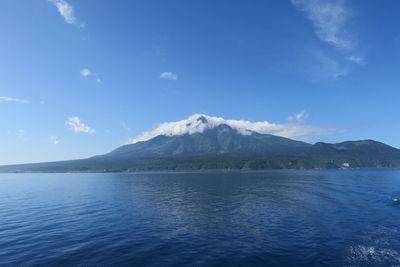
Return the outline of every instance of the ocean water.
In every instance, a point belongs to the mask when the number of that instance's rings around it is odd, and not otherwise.
[[[294,265],[298,266],[323,265],[353,266],[368,265],[383,266],[400,264],[400,170],[337,170],[331,171],[206,172],[202,173],[116,173],[94,174],[0,174],[0,265],[84,265],[155,266],[221,266]]]

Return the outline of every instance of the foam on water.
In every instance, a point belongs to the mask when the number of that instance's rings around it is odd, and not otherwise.
[[[350,264],[361,265],[365,265],[396,266],[400,264],[400,254],[399,250],[400,246],[400,240],[398,239],[399,233],[399,226],[387,227],[382,225],[375,227],[370,226],[372,230],[363,232],[362,235],[362,244],[351,246],[348,250],[349,255],[347,259]]]
[[[350,264],[365,265],[396,265],[400,264],[400,254],[396,251],[391,249],[379,248],[370,246],[356,245],[358,246],[353,246],[349,248],[349,252],[350,256],[348,258]]]

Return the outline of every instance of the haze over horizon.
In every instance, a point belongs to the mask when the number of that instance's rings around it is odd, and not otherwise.
[[[236,125],[308,142],[338,142],[349,140],[373,139],[399,148],[400,117],[397,101],[400,97],[398,67],[400,34],[396,26],[400,3],[394,0],[382,2],[371,1],[314,0],[252,1],[251,5],[240,0],[202,1],[152,1],[44,0],[34,1],[10,0],[1,2],[0,30],[3,34],[0,52],[0,112],[2,116],[0,129],[1,165],[83,158],[106,153],[127,142],[161,133],[172,124],[161,123],[180,121],[184,124],[194,114],[206,114],[214,121],[228,120]]]

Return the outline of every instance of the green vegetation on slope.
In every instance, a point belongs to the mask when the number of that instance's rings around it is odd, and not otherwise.
[[[351,168],[389,168],[400,167],[400,150],[372,140],[350,141],[336,144],[318,143],[313,145],[277,136],[253,133],[246,135],[241,134],[227,125],[221,125],[212,129],[208,129],[201,133],[180,135],[181,136],[159,136],[147,141],[123,146],[107,154],[93,157],[88,159],[68,161],[7,166],[0,167],[0,172],[94,172],[139,171],[183,171],[206,170],[251,170],[274,169]]]

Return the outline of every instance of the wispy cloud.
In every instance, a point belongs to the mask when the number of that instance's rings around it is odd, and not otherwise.
[[[163,72],[160,76],[161,79],[172,80],[178,80],[178,75],[172,72]]]
[[[16,132],[16,134],[19,138],[23,138],[25,133],[25,130],[23,129],[20,129],[16,130],[15,134]]]
[[[130,131],[133,129],[131,127],[127,127],[129,126],[124,122],[122,122],[122,126],[125,130]]]
[[[253,122],[242,120],[226,120],[219,117],[215,117],[199,114],[195,114],[186,119],[179,121],[162,123],[152,131],[142,133],[142,134],[135,138],[130,139],[128,142],[133,143],[145,141],[160,135],[172,136],[177,135],[200,133],[207,129],[210,129],[222,124],[228,125],[243,135],[248,135],[254,132],[265,134],[269,134],[306,141],[314,140],[316,138],[325,135],[336,134],[341,133],[346,131],[346,128],[342,127],[319,126],[305,125],[298,123],[277,124],[266,121]],[[298,116],[300,118],[305,118],[305,113]]]
[[[312,22],[315,33],[319,40],[336,48],[336,56],[325,54],[323,56],[321,51],[317,52],[321,55],[315,57],[316,70],[315,75],[317,79],[323,78],[332,79],[336,79],[350,73],[353,64],[361,65],[365,65],[365,59],[360,54],[357,44],[358,43],[350,29],[348,22],[352,15],[352,11],[347,4],[347,0],[291,0],[292,4],[298,9],[305,13],[306,17]]]
[[[364,65],[366,63],[364,58],[362,57],[352,55],[348,57],[348,60],[355,63],[360,65]]]
[[[297,122],[301,123],[302,122],[306,119],[307,119],[309,115],[306,111],[302,111],[300,112],[295,114],[288,117],[287,120],[293,122]]]
[[[102,83],[102,81],[99,75],[99,74],[96,73],[94,76],[95,76],[95,79],[97,83]]]
[[[85,24],[77,19],[74,14],[74,9],[67,1],[63,0],[49,0],[49,2],[53,4],[57,9],[59,13],[64,19],[66,23],[75,25],[79,27],[84,27]]]
[[[60,143],[60,139],[56,136],[50,136],[50,139],[53,144],[56,145]]]
[[[69,129],[75,132],[93,133],[96,131],[90,127],[86,125],[81,121],[79,117],[75,116],[67,119],[68,120],[64,123],[69,127]]]
[[[350,15],[350,11],[346,7],[343,0],[292,0],[293,5],[305,12],[308,18],[312,21],[314,28],[316,34],[321,41],[328,43],[338,48],[348,50],[353,48],[355,44],[346,28],[348,20]]]
[[[88,76],[93,76],[95,80],[97,83],[101,83],[102,81],[99,74],[97,73],[93,73],[90,69],[86,68],[82,69],[80,71],[81,76],[85,78],[90,77]]]
[[[348,74],[350,70],[350,66],[349,61],[338,58],[331,57],[324,53],[320,51],[312,51],[309,53],[305,53],[304,63],[299,68],[301,72],[307,74],[309,80],[314,82],[316,81],[335,80]]]
[[[23,99],[15,98],[10,97],[0,96],[0,102],[14,102],[26,104],[30,102],[28,101]]]
[[[5,131],[0,130],[0,134],[5,134],[11,136],[16,137],[23,140],[27,140],[26,135],[26,131],[24,129],[20,128],[16,130],[3,130]]]
[[[80,73],[83,77],[87,77],[91,75],[91,71],[89,69],[85,68],[81,70],[80,69]]]

